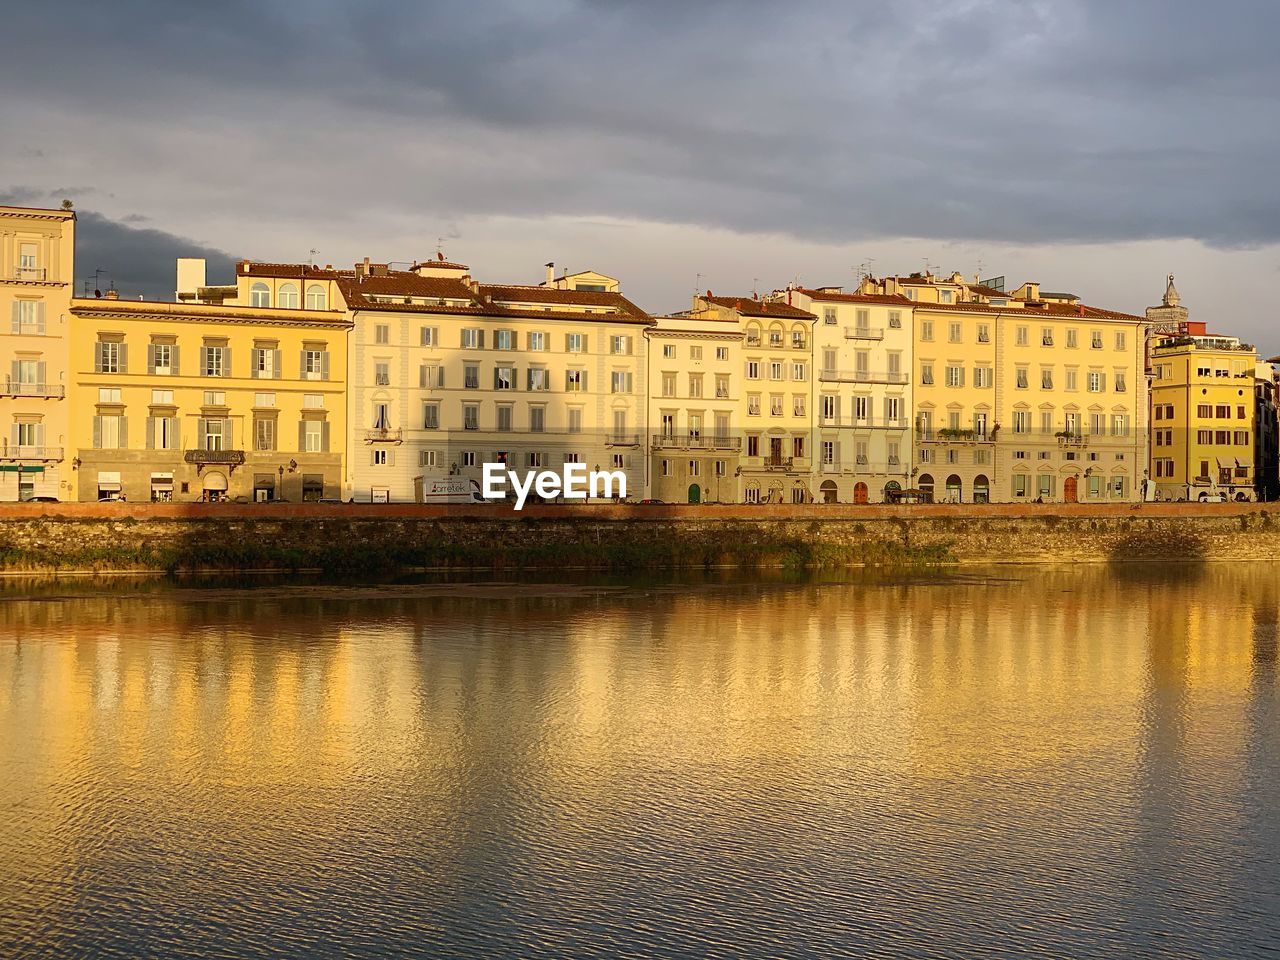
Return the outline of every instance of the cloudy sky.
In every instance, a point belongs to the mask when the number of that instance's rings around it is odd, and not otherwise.
[[[1280,4],[1262,0],[926,0],[763,3],[752,0],[550,0],[546,2],[355,2],[175,4],[158,0],[47,2],[7,7],[0,78],[0,201],[54,205],[70,197],[80,212],[79,274],[102,268],[126,294],[172,297],[174,256],[208,251],[211,282],[227,278],[233,257],[348,264],[361,257],[402,262],[443,251],[486,281],[538,282],[545,262],[617,274],[632,297],[653,312],[684,307],[695,285],[724,293],[771,289],[790,280],[851,285],[860,263],[880,273],[933,268],[1034,280],[1108,307],[1136,311],[1157,300],[1171,271],[1193,315],[1280,353],[1273,290],[1280,281],[1280,56]]]

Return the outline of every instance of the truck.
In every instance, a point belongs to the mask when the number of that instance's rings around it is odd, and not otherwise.
[[[419,476],[414,479],[415,500],[420,503],[451,504],[470,504],[487,502],[482,496],[478,482],[472,479],[456,476],[439,477]]]

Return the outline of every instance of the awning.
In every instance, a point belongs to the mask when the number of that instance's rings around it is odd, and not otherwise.
[[[98,481],[98,490],[101,492],[121,492],[121,484],[119,483]]]
[[[226,477],[218,473],[210,473],[204,477],[204,490],[221,491],[227,490],[228,486]]]

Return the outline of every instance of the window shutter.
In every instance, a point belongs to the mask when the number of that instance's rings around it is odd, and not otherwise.
[[[494,389],[497,389],[499,385],[499,368],[495,367],[494,370]]]
[[[272,379],[282,379],[282,350],[278,349],[273,349],[273,360]]]
[[[300,452],[306,452],[306,421],[302,419],[299,423],[298,444],[296,449]]]
[[[427,388],[427,367],[425,363],[420,366],[420,373],[419,382],[420,388]]]
[[[99,341],[94,343],[94,366],[95,372],[102,372],[103,368],[103,343]],[[18,324],[16,309],[17,305],[15,303],[15,317],[14,321],[15,325],[15,334],[17,331],[17,322]]]
[[[201,376],[206,375],[209,365],[209,347],[201,345],[200,350],[200,368],[199,373]]]
[[[329,431],[330,425],[327,420],[321,423],[321,451],[326,453],[329,452]]]
[[[126,449],[128,446],[128,430],[127,432],[128,421],[127,417],[121,416],[119,419],[119,449]]]
[[[21,326],[19,307],[19,302],[14,301],[12,305],[11,316],[11,332],[15,335],[19,334]]]
[[[584,370],[581,373],[581,391],[585,393],[588,389],[588,371]]]
[[[156,366],[156,345],[150,342],[147,346],[147,371],[148,375],[154,375]]]
[[[460,331],[460,348],[465,349],[467,348],[467,332],[465,328]]]
[[[20,361],[14,359],[11,363],[11,367],[10,384],[11,388],[16,388],[16,386],[20,381]]]
[[[152,417],[148,417],[146,421],[146,449],[151,450],[155,449],[155,436],[156,418]]]
[[[229,377],[232,376],[232,351],[230,347],[223,348],[223,376]]]
[[[46,308],[46,304],[42,301],[36,305],[36,332],[42,336],[45,332],[46,316],[45,312]]]
[[[46,390],[48,385],[46,378],[47,365],[45,361],[39,361],[37,364],[37,381],[44,386]]]
[[[92,428],[93,438],[93,445],[94,449],[101,449],[102,443],[102,420],[101,416],[95,415],[93,418]],[[15,437],[16,435],[16,424],[15,426]]]
[[[128,347],[127,343],[121,343],[119,350],[119,372],[123,374],[128,372]]]
[[[527,371],[527,390],[533,390],[533,369],[529,368]]]
[[[179,346],[175,344],[170,347],[171,366],[170,364],[171,375],[175,376],[179,375],[180,370],[179,351]]]
[[[626,378],[626,389],[628,393],[633,392],[633,373],[627,371]]]
[[[35,434],[34,438],[36,446],[43,448],[45,443],[45,426],[43,422],[35,424]]]
[[[330,353],[326,350],[321,353],[321,379],[327,382],[330,378]]]
[[[299,379],[307,379],[307,371],[306,366],[307,352],[305,349],[299,351]]]
[[[478,339],[478,345],[479,349],[484,349],[485,345],[485,331],[481,329],[477,331]]]

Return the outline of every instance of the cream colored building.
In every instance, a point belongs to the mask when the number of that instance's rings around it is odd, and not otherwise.
[[[713,296],[709,291],[705,296],[695,296],[689,317],[695,320],[736,324],[741,333],[741,397],[738,407],[738,431],[741,436],[739,499],[747,503],[801,503],[814,501],[814,474],[815,442],[813,427],[814,376],[813,372],[814,316],[809,312],[781,301],[742,297]]]
[[[75,215],[73,211],[0,206],[0,325],[0,450],[0,501],[26,500],[36,496],[72,500],[69,464],[69,402],[66,396],[66,377],[69,336],[68,311],[73,290]]]
[[[863,292],[905,296],[913,302],[915,440],[914,486],[933,499],[961,502],[1018,501],[1076,502],[1136,501],[1141,498],[1146,465],[1147,401],[1143,318],[1084,305],[1072,294],[1042,293],[1038,283],[1026,283],[1011,292],[953,274],[946,278],[929,275],[863,281]]]
[[[816,496],[822,501],[863,503],[891,501],[899,491],[910,487],[912,394],[912,302],[902,295],[849,294],[834,286],[814,289],[792,288],[778,292],[786,301],[814,315],[814,352],[816,371],[816,400],[814,407]]]
[[[648,496],[669,503],[738,502],[742,444],[743,333],[736,317],[712,312],[700,319],[691,316],[657,317],[646,331],[649,417],[647,442],[649,451]]]
[[[343,446],[346,434],[346,353],[349,322],[329,301],[310,310],[296,307],[130,301],[111,298],[72,300],[69,399],[74,412],[71,442],[77,500],[124,499],[131,501],[270,500],[310,501],[341,496],[343,473]]]

